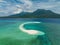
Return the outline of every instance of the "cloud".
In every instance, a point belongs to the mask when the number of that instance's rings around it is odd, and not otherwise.
[[[22,9],[18,9],[14,10],[13,14],[19,13],[23,11]]]
[[[0,16],[4,16],[2,15],[7,16],[13,14],[19,13],[23,11],[28,12],[32,12],[38,9],[42,9],[51,10],[57,13],[60,13],[60,1],[54,0],[47,0],[49,1],[45,0],[37,0],[39,1],[35,0],[0,0]]]
[[[0,0],[0,2],[4,2],[6,1]]]
[[[49,2],[55,2],[57,0],[49,0]]]
[[[35,10],[38,9],[42,9],[51,10],[57,13],[60,13],[59,9],[60,11],[60,1],[52,0],[47,1],[49,2],[38,2],[40,3],[33,2],[33,6],[32,6]]]
[[[1,13],[5,13],[5,15],[6,17],[9,13],[9,15],[19,13],[22,11],[26,11],[30,9],[32,5],[32,2],[29,0],[12,0],[14,1],[10,0],[0,0],[0,15],[3,16]],[[13,3],[12,4],[12,2],[13,2]]]

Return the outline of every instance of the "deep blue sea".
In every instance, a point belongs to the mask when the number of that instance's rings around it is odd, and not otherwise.
[[[60,19],[59,18],[0,18],[0,45],[60,45]],[[30,29],[30,30],[33,29],[33,30],[37,30],[37,31],[43,31],[46,35],[43,36],[43,35],[41,39],[39,38],[39,36],[36,36],[34,35],[33,37],[32,35],[28,35],[28,34],[24,33],[23,32],[19,30],[19,25],[21,25],[22,23],[25,23],[25,22],[41,22],[40,24],[28,24],[24,26],[26,29]],[[39,40],[37,38],[39,38]],[[42,40],[42,41],[39,41]],[[35,43],[37,43],[35,44]],[[31,41],[31,42],[30,42]],[[41,42],[41,43],[40,42]],[[29,44],[30,43],[30,44]],[[51,43],[51,44],[50,43]]]

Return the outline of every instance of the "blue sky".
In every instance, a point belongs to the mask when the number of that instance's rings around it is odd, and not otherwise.
[[[60,14],[60,0],[0,0],[0,16],[8,16],[12,14],[16,14],[22,12],[23,11],[28,12],[32,12],[38,9],[39,9],[52,10],[53,12],[58,13]]]

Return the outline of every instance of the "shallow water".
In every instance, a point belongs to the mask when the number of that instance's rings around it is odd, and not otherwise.
[[[23,19],[21,18],[15,19],[11,18],[13,19],[8,18],[7,20],[7,18],[3,19],[1,17],[0,22],[0,45],[41,45],[39,44],[44,45],[57,45],[58,44],[59,45],[60,43],[59,44],[60,40],[60,35],[59,37],[60,33],[59,35],[60,31],[60,19],[33,19],[27,18]],[[42,22],[39,24],[28,24],[24,26],[26,29],[30,29],[40,31],[42,31],[46,33],[46,35],[41,36],[37,35],[39,36],[34,35],[30,35],[21,31],[19,28],[19,25],[26,22],[36,22],[34,21]]]

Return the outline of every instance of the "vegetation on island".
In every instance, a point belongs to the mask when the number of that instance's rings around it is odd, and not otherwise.
[[[1,17],[0,18],[60,18],[60,14],[55,13],[49,10],[39,9],[31,13],[29,12],[22,12],[18,14],[14,14],[9,16]]]

